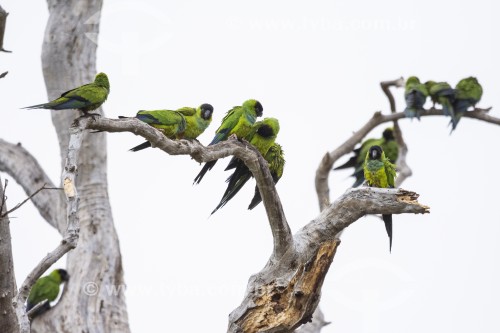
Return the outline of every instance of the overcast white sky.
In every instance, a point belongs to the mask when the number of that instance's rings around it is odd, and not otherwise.
[[[388,103],[378,82],[417,74],[423,80],[446,80],[453,84],[463,77],[475,75],[483,85],[484,95],[479,107],[494,106],[490,114],[500,117],[499,62],[500,5],[493,0],[463,1],[346,1],[132,1],[104,0],[98,51],[98,70],[108,73],[112,91],[104,107],[107,116],[133,115],[140,109],[175,108],[210,103],[215,107],[213,124],[199,139],[208,144],[227,109],[253,97],[264,105],[264,115],[279,118],[281,129],[278,139],[285,149],[287,164],[278,188],[292,230],[297,231],[319,213],[313,182],[314,173],[324,153],[339,146],[353,131],[361,127],[376,110],[388,111]],[[394,241],[391,255],[382,221],[373,217],[363,218],[347,229],[323,288],[321,304],[330,325],[323,332],[499,332],[500,300],[500,220],[498,211],[500,179],[494,174],[500,164],[499,127],[464,118],[454,133],[449,136],[448,119],[431,117],[416,121],[402,120],[401,125],[409,147],[408,162],[415,173],[402,187],[419,192],[421,202],[431,206],[431,215],[394,215]],[[271,235],[262,205],[249,212],[245,210],[255,190],[253,180],[228,205],[208,219],[225,188],[225,162],[219,162],[198,187],[190,184],[201,167],[187,157],[172,157],[152,148],[135,154],[126,150],[144,140],[129,133],[108,135],[109,157],[109,192],[123,257],[130,325],[134,332],[156,331],[168,321],[168,331],[225,331],[228,313],[241,303],[249,276],[262,268],[271,252]],[[48,13],[44,0],[3,0],[0,5],[10,12],[4,46],[14,52],[0,55],[0,71],[9,70],[8,76],[0,81],[0,138],[21,143],[36,156],[56,184],[60,180],[59,150],[48,110],[20,110],[21,107],[47,101],[40,63],[41,44]],[[21,281],[44,254],[56,246],[61,237],[29,206],[24,206],[11,221],[17,279]],[[342,194],[353,182],[345,171],[330,175],[332,200]],[[10,208],[26,196],[11,180],[7,195]],[[403,109],[403,90],[395,91],[399,110]],[[370,136],[379,136],[385,127],[380,125]],[[153,293],[153,285],[160,285],[161,294]]]

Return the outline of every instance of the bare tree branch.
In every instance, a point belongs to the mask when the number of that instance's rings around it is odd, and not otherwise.
[[[46,255],[36,267],[32,270],[24,281],[12,302],[16,312],[18,319],[21,324],[21,333],[30,333],[30,326],[28,316],[25,305],[27,299],[30,291],[37,279],[65,254],[74,248],[75,248],[78,240],[78,233],[68,233],[67,234],[60,244],[52,251]],[[26,321],[28,326],[25,326]]]
[[[251,277],[245,298],[240,306],[230,314],[229,332],[257,332],[271,330],[275,332],[288,332],[309,321],[319,301],[322,284],[332,260],[339,242],[335,237],[339,232],[365,214],[384,213],[428,213],[428,208],[416,202],[417,194],[403,190],[362,188],[349,191],[335,203],[324,210],[318,218],[307,225],[292,238],[282,210],[281,204],[265,161],[251,146],[235,139],[231,139],[213,146],[205,147],[195,140],[191,141],[184,140],[172,141],[152,127],[136,119],[125,119],[115,120],[103,118],[95,119],[84,117],[77,119],[71,130],[73,136],[78,131],[83,133],[85,129],[114,132],[131,132],[142,136],[154,146],[172,155],[190,155],[200,163],[233,155],[244,161],[254,175],[262,193],[275,243],[274,251],[264,269],[259,273]],[[267,318],[266,324],[255,318]]]
[[[334,163],[342,156],[351,152],[357,143],[361,141],[372,129],[381,124],[386,122],[398,120],[405,118],[404,112],[395,113],[384,115],[378,110],[367,123],[336,149],[331,152],[326,153],[320,163],[316,172],[315,185],[320,205],[320,210],[329,205],[330,201],[329,194],[328,178]],[[480,109],[476,108],[475,110],[466,112],[462,118],[469,118],[481,120],[488,123],[500,125],[500,119],[486,113],[491,109]],[[435,116],[443,116],[443,111],[440,109],[433,108],[423,111],[420,117]]]
[[[56,187],[45,172],[33,155],[32,155],[19,143],[15,145],[4,140],[0,139],[0,170],[10,175],[24,190],[28,196],[34,188],[40,188],[46,184],[46,186],[52,188]],[[63,234],[67,223],[65,217],[59,215],[56,208],[63,199],[63,194],[58,191],[44,191],[31,199],[33,203],[43,218],[50,224],[59,230]]]
[[[380,83],[382,89],[384,93],[385,93],[389,100],[390,108],[391,112],[394,113],[396,112],[396,105],[395,100],[390,90],[391,85],[392,86],[399,87],[397,88],[403,87],[405,82],[403,77],[397,78],[399,79],[388,81],[384,81]]]
[[[78,122],[81,129],[91,129],[112,132],[121,132],[128,131],[142,136],[148,140],[152,145],[172,155],[190,155],[198,162],[205,162],[233,155],[242,160],[253,174],[260,190],[273,235],[274,245],[273,258],[277,260],[291,249],[292,241],[291,231],[286,219],[279,196],[268,168],[267,163],[254,147],[247,143],[243,144],[235,139],[229,140],[213,146],[205,147],[196,140],[190,141],[185,140],[173,141],[167,138],[160,132],[154,128],[134,118],[115,120],[104,118],[94,120],[90,118],[79,118]]]
[[[32,307],[28,312],[27,310],[27,315],[30,321],[32,320],[34,314],[42,307],[46,304],[49,303],[48,299],[46,299]]]
[[[17,317],[11,302],[16,292],[16,282],[14,273],[11,237],[9,224],[10,222],[8,216],[0,218],[0,302],[0,307],[1,311],[0,318],[0,327],[2,332],[17,333],[19,332],[19,325]],[[2,214],[7,210],[5,204],[5,194],[0,178],[0,197],[2,197],[2,207],[0,210],[0,214]]]
[[[398,158],[395,162],[397,166],[398,171],[398,175],[396,179],[396,187],[400,187],[404,180],[412,175],[412,170],[408,165],[406,161],[406,157],[408,152],[408,148],[404,140],[401,129],[399,125],[397,120],[394,120],[393,123],[395,138],[398,144],[399,148]],[[381,82],[381,86],[384,93],[385,93],[389,100],[391,113],[396,113],[396,105],[394,97],[390,89],[391,86],[402,87],[404,86],[404,80],[402,77],[396,80]]]
[[[78,213],[79,197],[77,192],[75,179],[77,174],[78,156],[83,140],[83,132],[73,127],[70,130],[70,140],[67,152],[66,164],[62,176],[64,192],[66,196],[67,204],[67,228],[63,240],[52,252],[48,253],[30,273],[23,283],[13,301],[13,302],[19,322],[23,324],[21,327],[21,333],[29,333],[30,331],[28,316],[26,312],[25,303],[28,297],[30,291],[34,284],[41,275],[64,255],[77,246],[79,235],[79,218]],[[23,325],[28,320],[28,325],[27,330]],[[38,192],[44,188],[42,187]]]
[[[5,50],[3,46],[5,30],[6,28],[6,21],[8,14],[0,5],[0,51],[5,52],[10,52],[8,53],[12,52],[10,51]]]
[[[13,212],[21,207],[28,201],[43,190],[52,190],[56,189],[57,190],[61,190],[61,188],[47,188],[45,183],[42,187],[37,190],[32,194],[20,203],[18,203],[15,207],[0,215],[0,218],[5,216]],[[2,204],[1,206],[2,208],[4,202],[2,200]],[[6,183],[7,185],[7,181],[6,179]],[[0,209],[1,212],[1,207]]]
[[[349,190],[334,203],[325,208],[319,216],[296,233],[293,238],[295,251],[291,251],[278,262],[269,261],[262,271],[250,278],[247,288],[246,295],[241,305],[230,314],[229,318],[230,322],[228,332],[288,332],[309,321],[319,301],[322,284],[340,242],[337,238],[338,233],[364,215],[373,214],[428,213],[430,208],[420,204],[416,201],[418,194],[400,189],[383,189],[364,187]]]

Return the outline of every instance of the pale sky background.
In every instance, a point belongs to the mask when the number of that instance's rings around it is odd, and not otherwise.
[[[226,111],[249,98],[256,98],[264,105],[264,115],[279,118],[281,129],[277,140],[285,149],[287,164],[278,188],[291,229],[296,231],[318,215],[318,205],[313,182],[315,171],[324,153],[337,147],[368,120],[376,109],[388,112],[388,103],[378,82],[417,74],[422,80],[447,80],[453,85],[465,76],[476,75],[485,90],[480,107],[494,107],[490,114],[500,117],[499,73],[500,41],[499,3],[492,0],[464,1],[230,1],[104,1],[97,58],[98,70],[108,73],[112,90],[104,108],[107,116],[133,115],[140,109],[175,108],[210,103],[215,107],[213,123],[199,139],[208,144]],[[451,136],[444,117],[431,117],[416,121],[402,120],[401,125],[409,148],[408,161],[414,173],[402,186],[419,193],[421,203],[431,206],[431,215],[394,215],[394,241],[391,255],[382,221],[374,217],[362,218],[347,229],[323,287],[321,306],[331,325],[322,332],[498,332],[500,328],[500,257],[499,178],[495,176],[500,162],[498,147],[500,127],[465,118]],[[109,192],[124,263],[129,319],[133,332],[225,332],[228,314],[241,303],[249,276],[263,268],[271,252],[272,238],[262,205],[248,212],[247,208],[255,189],[253,180],[224,208],[208,218],[225,190],[225,161],[219,162],[198,187],[190,185],[201,167],[187,157],[173,157],[155,149],[134,153],[126,151],[144,140],[129,133],[108,135],[109,159]],[[9,13],[4,47],[14,52],[0,55],[0,71],[9,70],[8,76],[0,81],[0,137],[11,142],[19,142],[36,156],[56,184],[60,180],[59,150],[48,110],[23,110],[19,108],[47,101],[40,63],[41,46],[48,13],[44,0],[5,0],[0,3]],[[21,282],[39,259],[58,244],[60,237],[29,204],[14,213],[11,222],[17,280]],[[330,180],[332,201],[353,184],[348,171],[332,173]],[[7,191],[9,208],[26,197],[23,192],[12,180]],[[395,91],[399,110],[403,109],[403,89]],[[380,137],[385,125],[376,128],[369,136]],[[65,267],[64,260],[55,266]]]

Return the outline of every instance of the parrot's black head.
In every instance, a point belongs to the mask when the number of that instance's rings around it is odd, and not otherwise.
[[[263,114],[263,108],[261,103],[257,101],[256,102],[254,107],[257,117],[261,117]]]
[[[61,279],[61,282],[66,282],[68,281],[70,276],[69,275],[66,270],[62,269],[59,269],[57,270]]]
[[[369,159],[372,160],[377,160],[381,159],[383,151],[381,147],[376,145],[373,145],[369,150]]]
[[[201,110],[201,117],[205,120],[207,120],[211,118],[212,117],[213,109],[212,105],[208,104],[203,104],[200,106]]]
[[[264,124],[257,129],[257,134],[265,138],[269,138],[275,135],[272,127],[266,124]]]
[[[384,130],[383,135],[384,139],[387,141],[391,141],[395,139],[394,134],[393,128],[388,128]]]

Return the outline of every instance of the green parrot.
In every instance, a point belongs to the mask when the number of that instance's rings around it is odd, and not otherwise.
[[[380,146],[375,145],[370,147],[366,155],[364,166],[364,176],[367,182],[368,186],[383,188],[393,188],[395,185],[394,181],[396,176],[396,170],[395,165],[391,163]],[[389,237],[390,245],[390,252],[392,248],[392,214],[383,214],[382,217],[385,224],[386,231]]]
[[[63,269],[56,269],[46,276],[40,278],[36,281],[31,290],[27,300],[27,304],[26,311],[30,310],[36,305],[41,302],[45,300],[49,301],[33,314],[32,318],[45,312],[50,308],[49,302],[54,301],[58,296],[61,284],[69,280],[69,274]]]
[[[420,114],[424,111],[423,106],[425,103],[428,93],[426,86],[423,84],[421,84],[418,78],[414,76],[407,78],[405,90],[405,95],[406,107],[404,111],[406,117],[410,118],[417,117],[417,119],[420,119]]]
[[[242,104],[242,106],[236,106],[227,112],[222,122],[209,146],[228,139],[228,137],[234,134],[240,139],[245,138],[251,130],[256,118],[262,116],[263,112],[263,108],[261,103],[254,99],[249,99]],[[218,160],[214,160],[206,163],[198,175],[194,178],[194,183],[199,184],[207,171],[211,170]]]
[[[475,77],[469,77],[459,81],[455,88],[456,92],[455,99],[453,106],[455,111],[454,114],[450,122],[452,126],[452,131],[456,128],[459,121],[462,116],[471,106],[474,107],[480,100],[482,96],[483,91],[481,86],[478,81]]]
[[[272,147],[279,132],[279,121],[275,118],[266,118],[261,121],[257,122],[253,125],[250,133],[244,138],[251,144],[264,156],[266,156],[271,147]],[[223,207],[228,201],[234,197],[244,185],[253,175],[243,161],[237,158],[233,157],[229,163],[225,170],[235,169],[232,175],[227,179],[228,185],[226,190],[218,206],[213,210],[211,214],[215,213],[219,209]]]
[[[284,152],[281,145],[275,142],[269,149],[264,157],[268,163],[269,168],[273,179],[274,183],[277,184],[283,174],[285,162],[284,156]],[[248,208],[250,210],[256,207],[262,200],[258,187],[256,185],[254,196]]]
[[[399,155],[399,147],[394,136],[394,131],[392,127],[389,127],[384,130],[382,137],[378,139],[372,138],[365,140],[361,145],[361,146],[353,150],[354,155],[344,164],[334,168],[334,170],[345,169],[350,167],[354,167],[354,172],[351,176],[355,177],[355,182],[352,187],[357,187],[365,181],[363,169],[366,155],[371,146],[376,145],[381,146],[390,161],[395,164]]]
[[[205,103],[196,108],[185,107],[175,110],[160,110],[146,111],[142,110],[137,113],[136,118],[162,131],[169,139],[195,139],[211,124],[213,109],[212,105]],[[146,148],[151,147],[151,143],[147,141],[130,149],[130,150],[135,152]],[[121,116],[118,118],[127,118],[122,116]]]
[[[82,111],[86,117],[89,113],[88,112],[99,108],[106,100],[110,91],[110,86],[108,78],[105,73],[98,73],[95,77],[95,79],[93,83],[86,84],[63,93],[59,98],[44,104],[41,104],[25,107],[25,109],[50,109],[54,110],[75,109]]]
[[[433,103],[438,103],[442,105],[443,110],[443,114],[449,116],[454,117],[454,113],[453,104],[455,97],[455,90],[446,82],[441,82],[427,81],[425,84],[430,96]]]

